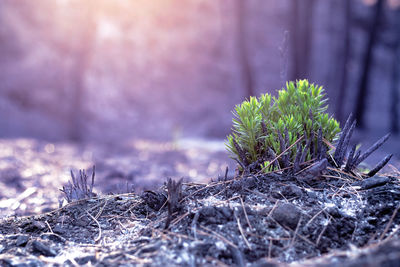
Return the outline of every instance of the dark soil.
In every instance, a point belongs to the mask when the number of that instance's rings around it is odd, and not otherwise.
[[[40,215],[24,217],[10,217],[0,222],[0,263],[5,266],[79,265],[88,264],[99,266],[127,266],[139,264],[153,266],[232,266],[272,266],[289,264],[315,266],[399,266],[400,258],[400,175],[377,176],[361,181],[355,176],[348,176],[331,170],[323,176],[306,184],[301,175],[291,176],[281,174],[255,175],[246,177],[224,178],[208,183],[183,183],[182,187],[175,188],[176,194],[169,193],[166,185],[157,190],[117,195],[108,195],[71,203],[57,210]]]

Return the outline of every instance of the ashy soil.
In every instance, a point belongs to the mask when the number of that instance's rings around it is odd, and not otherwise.
[[[294,176],[282,174],[262,174],[231,178],[223,177],[208,183],[184,183],[175,187],[176,195],[165,185],[159,189],[127,194],[107,195],[71,203],[59,209],[39,215],[23,217],[10,217],[0,221],[0,263],[4,266],[73,266],[85,264],[99,266],[233,266],[279,266],[288,264],[306,266],[400,266],[400,173],[395,171],[390,174],[377,176],[363,180],[354,175],[347,175],[331,169],[321,177],[311,180],[305,178],[301,173]]]
[[[96,168],[96,176],[94,190],[97,194],[140,192],[147,189],[155,189],[160,187],[167,177],[178,178],[184,177],[185,181],[205,182],[225,171],[227,165],[230,170],[229,176],[233,176],[234,170],[233,160],[230,162],[222,142],[213,142],[202,140],[191,140],[185,139],[178,142],[165,142],[152,140],[136,139],[117,144],[91,143],[76,144],[72,143],[53,143],[30,139],[0,139],[0,218],[7,216],[18,216],[35,215],[50,211],[59,207],[59,200],[64,199],[59,190],[69,182],[71,169],[76,175],[79,169],[86,169],[90,171],[94,164]]]

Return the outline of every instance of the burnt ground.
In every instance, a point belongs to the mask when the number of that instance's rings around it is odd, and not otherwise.
[[[8,173],[14,170],[14,179],[7,179],[10,190],[3,188],[2,194],[10,194],[12,188],[21,193],[14,197],[1,200],[3,206],[9,205],[2,213],[12,212],[16,215],[3,218],[0,222],[0,263],[4,266],[82,265],[109,266],[128,265],[171,266],[225,265],[252,266],[279,266],[288,264],[306,266],[400,266],[400,173],[396,169],[363,181],[357,175],[350,176],[331,170],[318,179],[306,183],[301,173],[294,176],[281,174],[262,174],[244,177],[221,176],[213,182],[190,182],[190,177],[183,183],[179,194],[172,198],[177,200],[174,206],[169,205],[167,186],[142,188],[135,193],[113,194],[101,194],[97,197],[70,203],[57,209],[58,203],[52,194],[60,195],[50,182],[46,191],[45,180],[57,170],[62,174],[68,171],[62,161],[75,158],[76,162],[91,164],[95,161],[100,170],[96,189],[110,189],[103,183],[113,180],[111,173],[124,170],[120,176],[129,177],[129,170],[136,170],[133,162],[138,161],[138,168],[142,167],[142,175],[146,176],[146,168],[153,169],[142,162],[139,155],[150,149],[136,145],[137,158],[129,163],[122,160],[128,153],[119,152],[120,157],[113,159],[98,151],[90,156],[83,156],[86,150],[96,151],[92,146],[75,150],[70,146],[54,146],[25,140],[20,142],[10,142],[2,148],[14,150],[2,158],[3,165],[8,161],[17,164],[14,169],[9,166]],[[162,165],[162,159],[172,166],[184,165],[183,172],[195,168],[204,175],[211,166],[207,164],[195,166],[184,151],[159,144],[153,149],[167,154],[157,157],[157,153],[149,156],[154,164]],[[132,169],[117,167],[111,172],[110,166],[121,162]],[[201,150],[191,152],[198,160],[202,159]],[[218,167],[218,152],[213,152],[214,162]],[[176,167],[167,171],[180,175]],[[54,186],[65,181],[52,181]],[[16,155],[20,156],[20,161],[15,162]],[[28,168],[29,162],[37,168]],[[2,186],[7,185],[3,177]],[[20,181],[18,187],[14,181]],[[33,210],[35,206],[41,209]]]
[[[94,191],[100,194],[134,192],[138,193],[147,189],[155,189],[161,186],[168,176],[177,179],[183,178],[187,181],[206,182],[224,172],[226,167],[230,167],[230,177],[234,172],[233,161],[229,162],[228,156],[222,143],[199,140],[186,139],[173,142],[166,142],[151,140],[137,139],[119,144],[111,144],[87,143],[81,144],[65,143],[53,143],[29,139],[2,139],[0,143],[0,217],[17,215],[21,216],[38,214],[56,209],[63,197],[59,189],[69,181],[71,169],[76,173],[80,169],[91,169],[92,165],[96,165],[96,177]]]

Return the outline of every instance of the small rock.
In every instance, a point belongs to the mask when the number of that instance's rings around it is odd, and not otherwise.
[[[280,225],[286,226],[294,230],[296,228],[300,218],[301,214],[300,210],[295,206],[292,204],[282,204],[275,208],[275,209],[272,214],[272,218],[276,220]]]
[[[200,210],[200,214],[206,218],[209,217],[215,217],[216,215],[216,210],[213,208],[215,207],[207,206],[205,207],[204,207]]]
[[[230,186],[230,189],[236,192],[241,192],[243,190],[243,186],[244,182],[241,180],[236,180],[232,182]]]
[[[231,218],[232,216],[232,210],[228,207],[218,207],[217,211],[221,213],[225,218]]]
[[[57,234],[49,233],[45,233],[41,235],[40,234],[40,238],[42,238],[44,240],[50,240],[54,242],[61,243],[65,243],[66,241],[66,239],[61,236]]]
[[[87,256],[79,258],[75,258],[75,261],[80,265],[84,265],[90,263],[88,262],[92,263],[90,265],[94,264],[95,262],[96,264],[96,257],[91,255]]]
[[[32,242],[32,244],[33,250],[41,254],[42,255],[52,257],[56,256],[57,254],[53,249],[39,241],[36,240]]]
[[[207,224],[221,224],[226,222],[227,221],[231,220],[231,219],[233,215],[232,210],[228,207],[219,207],[207,206],[200,209],[200,211],[199,222],[203,222]]]
[[[63,234],[65,233],[65,229],[63,228],[61,224],[57,224],[53,229],[53,232],[59,234]]]
[[[25,246],[29,240],[29,236],[27,235],[19,235],[17,238],[16,242],[16,246]]]
[[[235,248],[231,246],[229,246],[229,250],[231,251],[232,255],[233,258],[236,264],[236,266],[245,266],[245,260],[242,253],[241,252],[238,248]]]
[[[284,186],[281,192],[283,196],[287,198],[287,199],[292,198],[300,198],[302,195],[303,194],[301,189],[298,186],[294,185],[286,185],[288,186]]]
[[[145,202],[148,206],[154,210],[158,211],[164,205],[167,200],[167,197],[164,195],[163,194],[151,191],[144,191],[144,192],[141,197]]]
[[[213,208],[215,207],[207,206],[200,209],[199,214],[200,212],[199,221],[203,221],[207,223],[208,224],[213,224],[217,223],[217,211]]]
[[[374,216],[368,216],[366,219],[368,222],[369,223],[372,225],[376,225],[378,221],[378,218]]]
[[[302,178],[305,182],[309,183],[316,179],[318,179],[324,170],[326,170],[327,166],[328,166],[328,162],[326,158],[323,159],[317,162],[311,167],[310,168],[305,170],[302,174],[303,177]]]
[[[306,193],[309,198],[310,199],[314,200],[318,199],[318,196],[316,192],[312,191],[307,191]]]
[[[243,182],[244,182],[244,184],[245,188],[250,189],[254,189],[252,188],[256,187],[257,183],[256,178],[253,176],[249,177],[246,177]]]
[[[339,210],[336,206],[332,207],[328,207],[326,211],[332,216],[336,218],[342,217],[341,216],[341,214]]]
[[[38,230],[40,231],[46,229],[46,226],[44,222],[38,221],[33,221],[31,224],[30,230],[35,231],[33,230]]]

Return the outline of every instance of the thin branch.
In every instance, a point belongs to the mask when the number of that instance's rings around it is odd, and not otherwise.
[[[366,151],[359,157],[354,165],[356,166],[358,165],[364,160],[371,154],[380,147],[387,141],[390,136],[390,133],[387,134],[376,142]]]
[[[391,155],[388,155],[377,164],[367,175],[367,176],[371,177],[373,176],[381,170],[389,161],[393,155],[394,154],[389,154]]]

